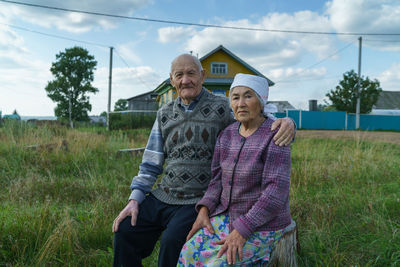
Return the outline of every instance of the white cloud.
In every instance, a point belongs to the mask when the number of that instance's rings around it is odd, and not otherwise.
[[[0,29],[0,76],[1,86],[0,109],[4,115],[12,112],[16,109],[20,115],[46,115],[53,114],[54,105],[52,101],[48,98],[44,89],[48,81],[51,77],[50,70],[50,65],[36,58],[29,50],[25,40],[7,25],[10,15],[5,12],[2,4],[0,13]]]
[[[141,64],[142,62],[141,58],[134,52],[135,50],[135,44],[132,42],[128,43],[122,44],[117,47],[117,53],[121,56],[127,65],[128,63],[129,62],[133,62],[135,64]],[[125,61],[125,60],[129,61],[127,62]]]
[[[334,0],[326,3],[326,14],[329,15],[332,27],[338,32],[357,33],[400,33],[400,2],[397,0],[354,0],[350,1],[344,0]],[[383,50],[400,50],[400,36],[364,36],[365,44],[372,47]],[[355,40],[356,36],[339,36],[343,40]],[[398,42],[390,42],[394,40]]]
[[[111,109],[113,110],[114,104],[117,100],[122,98],[124,99],[132,97],[152,90],[161,83],[162,80],[155,70],[148,66],[138,66],[140,67],[128,68],[113,68],[112,79]],[[95,73],[95,80],[93,85],[99,89],[98,94],[90,96],[92,107],[90,114],[99,114],[107,109],[108,97],[108,78],[109,68],[98,68]]]
[[[208,28],[197,30],[192,28],[176,27],[168,27],[159,29],[159,39],[163,42],[171,42],[175,40],[187,40],[184,46],[184,50],[189,51],[194,51],[195,54],[204,55],[221,44],[227,48],[254,67],[264,73],[273,68],[281,68],[287,66],[292,66],[299,63],[305,53],[311,52],[317,55],[317,58],[322,58],[330,51],[332,51],[333,44],[331,38],[323,36],[292,34],[274,32],[252,31],[212,28]],[[297,29],[317,31],[327,31],[331,30],[328,18],[311,11],[301,11],[293,14],[279,13],[272,13],[265,16],[259,21],[254,23],[246,19],[232,21],[220,22],[221,25],[227,26],[253,28],[294,30]]]
[[[55,10],[36,7],[32,7],[7,3],[0,3],[1,7],[1,13],[6,14],[9,21],[12,18],[17,17],[31,23],[43,26],[48,28],[53,27],[75,33],[86,32],[95,28],[101,28],[108,29],[114,27],[116,20],[108,17],[91,15],[87,14]],[[111,14],[130,16],[136,10],[152,3],[152,0],[116,0],[112,1],[104,0],[75,0],[63,1],[41,0],[34,3],[38,5],[51,6],[61,8]]]
[[[0,66],[6,67],[12,67],[19,66],[23,65],[25,56],[28,52],[25,46],[23,38],[18,35],[7,26],[5,25],[0,25]]]
[[[323,77],[327,74],[327,70],[324,67],[316,69],[293,68],[289,67],[290,68],[279,68],[271,70],[268,77],[274,81],[278,84],[280,82],[291,82],[302,81],[317,80]]]
[[[245,31],[226,29],[209,28],[201,29],[196,28],[194,32],[190,32],[189,38],[184,44],[184,51],[192,51],[202,56],[221,44],[272,80],[277,84],[271,88],[270,100],[287,100],[298,108],[307,108],[307,100],[316,98],[322,99],[332,82],[322,80],[328,72],[325,67],[306,69],[295,66],[307,56],[318,60],[326,57],[336,50],[332,36],[310,35],[255,31]],[[269,13],[256,23],[246,19],[231,21],[220,21],[219,25],[238,27],[291,30],[318,31],[333,31],[330,25],[329,17],[309,11],[301,11],[293,14],[279,13]],[[168,32],[185,32],[183,27],[168,27],[166,31],[160,30],[158,34]],[[164,38],[165,42],[170,42],[175,38]],[[317,86],[310,84],[316,80],[320,80]],[[188,38],[187,34],[184,40]]]
[[[380,81],[381,88],[386,91],[400,91],[400,63],[397,63],[393,64],[386,70],[379,75],[377,79]]]
[[[0,108],[3,112],[3,114],[10,114],[15,108],[22,116],[31,115],[52,115],[55,105],[47,96],[44,88],[49,80],[51,79],[50,66],[47,64],[34,59],[28,55],[28,57],[21,57],[19,60],[22,66],[15,66],[12,68],[0,67],[0,79],[2,83],[1,89],[2,95],[0,98]]]
[[[193,27],[166,27],[164,28],[160,28],[158,31],[158,38],[159,42],[163,43],[176,42],[181,42],[193,36],[196,32]]]
[[[308,100],[312,99],[316,99],[321,102],[329,88],[333,86],[331,79],[326,79],[327,70],[323,67],[313,69],[295,68],[288,67],[290,68],[281,68],[272,70],[267,76],[277,84],[270,88],[270,100],[288,100],[295,108],[308,109]]]
[[[389,33],[398,32],[400,24],[400,2],[396,0],[395,1],[391,0],[354,0],[350,1],[346,0],[334,0],[331,2],[327,2],[327,13],[329,14],[332,25],[338,32],[368,32]]]

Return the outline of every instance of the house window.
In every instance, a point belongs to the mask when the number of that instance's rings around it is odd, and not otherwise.
[[[212,62],[211,65],[211,73],[213,74],[224,75],[228,73],[227,67],[228,69],[227,63],[219,62]]]

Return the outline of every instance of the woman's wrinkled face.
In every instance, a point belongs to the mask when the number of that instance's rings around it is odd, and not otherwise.
[[[231,105],[236,119],[240,122],[243,123],[249,122],[255,119],[261,115],[262,109],[260,102],[257,97],[255,92],[251,89],[247,87],[243,86],[238,86],[232,89],[230,99]]]

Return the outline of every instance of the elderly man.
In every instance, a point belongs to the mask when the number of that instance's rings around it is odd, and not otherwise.
[[[114,266],[142,266],[141,260],[150,255],[157,241],[162,233],[158,263],[160,267],[176,266],[180,251],[197,215],[194,206],[200,200],[206,190],[211,177],[211,165],[212,155],[217,136],[219,132],[234,121],[229,105],[228,99],[220,96],[215,96],[202,87],[205,77],[205,73],[198,58],[188,54],[183,54],[174,59],[171,65],[170,80],[172,85],[176,88],[179,97],[174,101],[166,104],[159,110],[146,147],[138,175],[133,178],[131,186],[132,191],[127,205],[120,213],[115,220],[113,226],[114,238]],[[292,141],[294,134],[294,123],[290,118],[275,120],[273,129],[281,125],[280,131],[277,133],[275,142],[280,145],[287,145]],[[163,177],[160,183],[153,189],[157,176],[163,172],[164,160],[166,164]]]

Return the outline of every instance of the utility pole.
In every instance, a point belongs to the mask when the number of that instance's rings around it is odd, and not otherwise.
[[[107,115],[107,130],[110,130],[110,119],[111,101],[111,97],[112,79],[112,63],[113,51],[113,47],[110,47],[110,54],[109,71],[109,85],[108,98]]]
[[[360,125],[360,106],[361,84],[360,85],[361,79],[361,54],[362,42],[362,38],[361,36],[357,39],[359,39],[359,50],[358,69],[358,76],[357,91],[357,95],[356,114],[356,129],[359,129]]]
[[[72,89],[69,93],[69,117],[70,127],[73,128],[74,128],[72,118]]]

